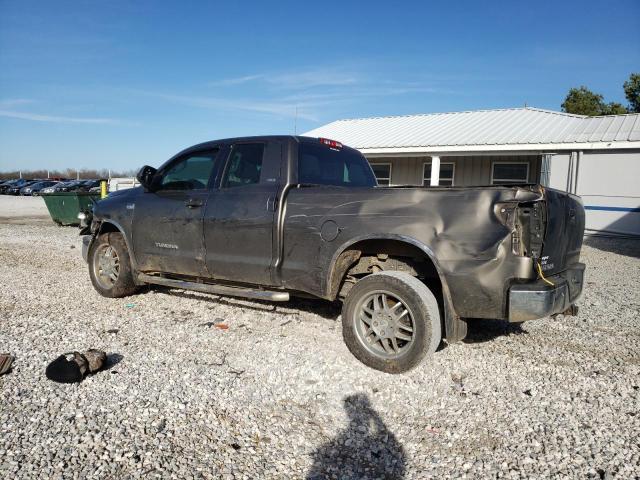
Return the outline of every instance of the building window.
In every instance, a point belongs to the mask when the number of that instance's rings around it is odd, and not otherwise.
[[[439,185],[444,186],[452,186],[454,183],[455,163],[441,163],[440,168]],[[423,186],[429,186],[431,182],[431,163],[424,163],[423,168]]]
[[[391,163],[372,163],[371,166],[373,170],[379,186],[387,186],[391,185],[391,170],[392,168]]]
[[[492,173],[491,184],[509,184],[528,183],[529,175],[529,162],[493,162],[492,167]]]

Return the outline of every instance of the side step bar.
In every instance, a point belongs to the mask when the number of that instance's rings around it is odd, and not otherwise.
[[[282,302],[290,300],[289,292],[271,291],[222,285],[200,283],[184,281],[139,273],[138,278],[139,282],[161,285],[176,288],[220,295]]]

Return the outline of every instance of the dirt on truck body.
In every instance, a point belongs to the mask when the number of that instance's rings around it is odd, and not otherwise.
[[[442,338],[452,343],[465,337],[467,319],[492,318],[520,322],[570,310],[582,292],[584,265],[579,262],[584,226],[584,210],[578,197],[537,185],[465,187],[379,187],[367,160],[357,151],[332,140],[289,136],[235,138],[209,142],[182,151],[157,169],[143,166],[138,176],[141,187],[115,193],[97,203],[84,231],[83,251],[94,287],[103,295],[115,297],[133,294],[143,284],[157,284],[218,294],[283,301],[298,293],[343,302],[343,334],[350,351],[366,365],[388,372],[403,372],[417,365],[424,356],[434,352]]]

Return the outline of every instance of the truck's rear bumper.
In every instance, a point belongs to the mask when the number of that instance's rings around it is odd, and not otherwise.
[[[521,322],[536,319],[563,312],[576,302],[582,293],[585,265],[579,263],[566,271],[546,279],[554,284],[553,286],[541,280],[530,283],[513,285],[509,291],[509,322]]]

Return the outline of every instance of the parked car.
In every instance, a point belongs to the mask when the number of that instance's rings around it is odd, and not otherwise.
[[[84,181],[80,180],[74,180],[68,181],[60,182],[53,186],[44,189],[41,193],[50,193],[67,192],[71,192],[76,191],[82,185]]]
[[[58,190],[65,182],[57,182],[53,185],[45,188],[41,190],[40,194],[48,194],[57,192]]]
[[[0,186],[0,193],[3,194],[7,194],[7,190],[15,186],[16,185],[24,186],[26,184],[26,180],[22,179],[13,179],[15,180],[10,180],[5,182],[1,185]]]
[[[1,181],[0,182],[0,193],[4,193],[4,189],[7,188],[10,183],[14,181],[15,180],[3,180]]]
[[[519,322],[564,312],[572,315],[583,287],[584,264],[579,262],[585,216],[580,197],[532,184],[473,187],[379,187],[369,164],[362,154],[333,140],[285,136],[220,140],[197,145],[180,152],[158,169],[145,165],[137,175],[142,187],[115,192],[96,203],[90,225],[83,229],[83,253],[94,288],[106,298],[133,295],[142,285],[153,284],[217,294],[284,302],[296,294],[342,301],[342,332],[348,348],[360,361],[375,369],[393,373],[406,371],[434,352],[443,338],[452,343],[465,337],[468,322],[491,318]]]
[[[60,187],[59,191],[62,192],[70,192],[79,191],[83,187],[84,181],[82,180],[73,180],[75,181],[71,181],[67,182]]]
[[[87,192],[95,188],[100,188],[100,184],[102,180],[95,179],[93,180],[85,180],[82,187],[82,190]]]
[[[57,184],[58,182],[54,181],[50,181],[46,180],[47,181],[39,181],[24,187],[20,190],[20,194],[23,195],[30,196],[28,195],[38,196],[42,190],[46,188]]]
[[[17,182],[13,184],[8,188],[5,190],[5,194],[12,195],[20,195],[20,193],[21,189],[27,186],[37,183],[37,181],[35,180],[29,180],[27,181],[21,182]]]

